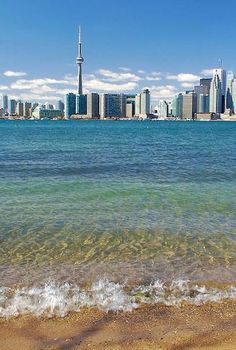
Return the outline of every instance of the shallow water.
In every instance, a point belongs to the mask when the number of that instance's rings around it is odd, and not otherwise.
[[[18,288],[44,288],[43,284],[49,281],[64,288],[66,282],[87,290],[105,278],[129,289],[152,285],[157,280],[169,284],[183,279],[211,288],[212,283],[217,283],[219,292],[236,284],[236,122],[166,122],[50,121],[0,121],[0,264],[1,286],[6,287]],[[6,300],[5,289],[0,296],[0,309],[2,299]]]

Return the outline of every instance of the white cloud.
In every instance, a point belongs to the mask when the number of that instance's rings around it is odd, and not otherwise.
[[[106,78],[105,81],[115,82],[124,81],[140,81],[141,79],[140,77],[132,73],[128,72],[122,73],[118,72],[114,72],[106,69],[100,69],[98,72],[101,76]]]
[[[93,74],[88,74],[90,75],[84,75],[83,85],[84,89],[84,92],[87,93],[91,91],[106,92],[116,92],[129,91],[137,88],[138,86],[137,82],[133,81],[129,81],[125,82],[126,81],[121,82],[121,84],[119,79],[117,82],[112,79],[100,79]],[[69,86],[70,85],[77,86],[78,82],[77,81],[77,77],[69,75],[66,75],[65,78]]]
[[[172,80],[177,80],[179,82],[193,82],[197,81],[201,79],[201,77],[190,73],[180,73],[176,75],[169,75],[168,74],[167,79]]]
[[[41,101],[39,102],[48,101],[55,101],[59,99],[60,98],[56,95],[39,95],[31,93],[20,93],[22,94],[12,95],[11,94],[11,98],[18,100],[27,101]]]
[[[40,87],[41,86],[49,84],[65,84],[69,83],[65,80],[60,80],[48,78],[42,78],[38,79],[34,79],[30,80],[24,79],[20,79],[11,84],[11,88],[13,89],[22,90],[29,90]]]
[[[161,73],[159,72],[152,72],[148,75],[147,75],[145,79],[149,81],[157,81],[161,80]]]
[[[119,67],[119,69],[125,72],[127,72],[131,71],[131,69],[127,67]]]
[[[149,87],[153,100],[164,99],[170,99],[174,97],[177,92],[177,88],[175,86],[171,85],[163,85],[161,86],[153,86]]]
[[[143,70],[138,70],[138,73],[141,74],[145,74],[145,71]]]
[[[192,83],[185,82],[181,84],[182,87],[187,88],[193,88],[194,84]]]
[[[202,75],[206,77],[210,77],[211,78],[216,69],[217,68],[213,68],[211,69],[203,69],[201,72]]]
[[[0,85],[0,89],[1,91],[10,89],[7,87],[9,86]]]
[[[27,74],[26,72],[14,71],[13,71],[10,70],[6,71],[2,74],[8,77],[19,77],[26,76]]]
[[[136,82],[129,82],[121,84],[116,84],[104,81],[97,79],[93,79],[85,81],[84,82],[84,86],[90,91],[110,92],[121,92],[130,91],[135,89],[139,86],[138,85]]]

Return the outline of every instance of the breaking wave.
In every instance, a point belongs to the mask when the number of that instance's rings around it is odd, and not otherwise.
[[[209,302],[219,302],[228,299],[236,299],[236,286],[231,286],[226,289],[210,288],[190,283],[190,281],[178,280],[168,283],[158,280],[148,285],[141,285],[132,289],[124,284],[114,283],[104,278],[93,284],[89,289],[83,289],[77,285],[68,283],[63,284],[59,284],[55,282],[50,282],[41,287],[32,287],[28,288],[24,287],[16,289],[4,287],[0,287],[0,317],[12,317],[27,314],[31,314],[36,316],[55,317],[64,317],[70,312],[79,312],[82,307],[96,307],[106,312],[111,311],[122,311],[129,312],[143,304],[163,304],[169,306],[179,306],[184,302],[199,305]]]

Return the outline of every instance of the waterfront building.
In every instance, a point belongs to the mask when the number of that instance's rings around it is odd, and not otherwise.
[[[29,102],[24,102],[23,107],[23,114],[25,117],[29,117],[31,112],[31,108],[32,104]]]
[[[198,94],[197,109],[197,113],[202,114],[210,113],[209,112],[209,95],[204,94],[200,94],[199,96]]]
[[[64,112],[64,105],[63,101],[59,100],[58,100],[56,104],[56,109],[61,111]]]
[[[81,33],[81,29],[79,26],[79,34],[78,51],[78,55],[76,61],[76,62],[78,66],[78,95],[83,95],[82,78],[82,65],[84,61],[84,59],[82,55],[82,48]]]
[[[51,119],[57,117],[62,117],[64,115],[63,111],[54,109],[48,109],[41,106],[37,106],[34,110],[33,109],[32,116],[37,119],[43,119],[41,118]]]
[[[147,117],[150,113],[151,106],[150,103],[150,92],[148,89],[144,89],[141,93],[136,95],[135,102],[135,115],[142,118],[147,118]]]
[[[141,94],[137,94],[135,98],[135,116],[139,116],[141,113]]]
[[[22,117],[24,116],[24,106],[23,102],[19,101],[17,101],[16,110],[16,115]]]
[[[104,93],[99,95],[99,106],[100,118],[102,119],[108,117],[113,117],[118,118],[125,117],[126,113],[125,109],[126,105],[126,96],[123,94],[104,94]]]
[[[65,119],[69,119],[70,117],[76,113],[76,95],[72,93],[67,93],[65,97]]]
[[[172,114],[172,101],[169,101],[167,102],[168,106],[168,116],[170,116],[171,118]]]
[[[2,95],[2,107],[4,111],[4,114],[7,114],[8,112],[8,96],[6,95]]]
[[[215,80],[217,75],[220,82],[220,86],[221,102],[220,104],[221,108],[219,112],[215,112],[218,113],[224,113],[225,108],[226,90],[226,71],[222,68],[218,68],[214,70],[213,75],[213,79],[211,80]],[[211,83],[211,87],[210,90],[212,90],[212,86],[214,90],[214,87],[215,83]],[[214,91],[213,90],[210,94],[210,96],[212,92],[214,95]],[[211,97],[210,98],[211,100]]]
[[[136,95],[126,95],[126,116],[129,118],[133,118],[135,114],[135,107]]]
[[[169,107],[168,102],[167,102],[164,100],[160,100],[155,108],[155,112],[159,118],[167,118],[169,114]]]
[[[182,115],[182,119],[194,119],[194,117],[197,112],[197,96],[194,92],[190,92],[183,95]]]
[[[204,94],[208,94],[210,93],[210,89],[212,78],[204,78],[200,79],[200,86],[205,86],[206,88],[206,92],[205,90]]]
[[[231,101],[232,99],[231,112],[232,114],[236,115],[236,79],[234,78],[231,83]]]
[[[91,93],[87,94],[87,117],[90,118],[98,118],[99,116],[99,95],[96,93]]]
[[[212,113],[218,114],[222,113],[222,90],[221,81],[217,71],[216,72],[213,77],[211,84],[210,91],[210,103],[209,112]]]
[[[172,116],[178,118],[182,118],[183,110],[183,95],[181,92],[180,94],[176,95],[172,101]]]
[[[56,109],[53,107],[55,106],[47,102],[45,105],[45,109]]]
[[[234,109],[232,95],[232,83],[234,80],[234,73],[232,71],[228,71],[227,73],[226,86],[226,91],[225,106],[225,110],[229,110],[230,112],[230,114],[233,110]]]
[[[141,111],[140,116],[145,118],[146,117],[150,114],[150,91],[147,89],[146,89],[142,91],[140,97],[141,104],[140,113]]]
[[[76,114],[81,115],[86,115],[87,113],[87,95],[76,95]]]
[[[16,113],[16,107],[17,103],[16,100],[12,99],[10,99],[9,106],[9,114],[11,115],[15,115]]]

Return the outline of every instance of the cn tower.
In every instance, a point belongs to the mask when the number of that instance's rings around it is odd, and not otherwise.
[[[81,27],[79,27],[79,34],[78,51],[78,56],[76,60],[76,62],[78,65],[78,94],[81,95],[83,94],[82,79],[82,63],[84,62],[84,58],[82,56],[82,50],[81,33]]]

